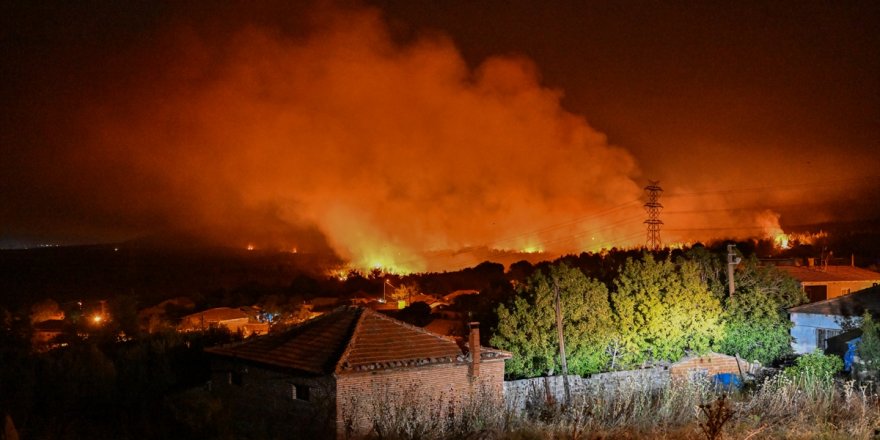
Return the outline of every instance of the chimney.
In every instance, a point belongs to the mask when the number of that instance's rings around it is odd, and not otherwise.
[[[480,358],[480,345],[479,322],[469,322],[469,349],[471,356],[471,364],[470,373],[472,378],[476,378],[479,376]]]

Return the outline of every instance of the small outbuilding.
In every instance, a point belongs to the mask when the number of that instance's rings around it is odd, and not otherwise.
[[[245,336],[265,334],[268,333],[269,327],[268,323],[262,323],[258,322],[250,315],[240,309],[225,307],[217,307],[188,315],[181,318],[181,322],[177,329],[184,332],[193,331],[204,331],[212,328],[225,327],[232,333],[240,332]]]
[[[688,356],[669,366],[669,373],[672,378],[683,378],[692,379],[702,377],[715,377],[720,374],[737,375],[742,375],[750,372],[752,366],[746,361],[737,357],[713,352],[696,356]]]
[[[851,294],[817,302],[797,306],[789,309],[790,320],[793,324],[790,333],[793,339],[792,347],[797,354],[809,353],[817,349],[827,350],[829,339],[859,326],[861,322],[861,317],[866,311],[875,316],[880,316],[880,287],[872,287]]]

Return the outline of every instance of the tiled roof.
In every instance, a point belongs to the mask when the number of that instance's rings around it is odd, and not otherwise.
[[[454,340],[402,322],[362,307],[343,306],[330,313],[304,323],[284,333],[257,338],[234,345],[207,349],[212,353],[318,374],[341,373],[445,363],[467,362],[468,358]],[[505,359],[511,356],[506,352],[483,348],[480,355],[485,359]]]
[[[826,300],[798,306],[789,309],[789,313],[804,313],[834,316],[854,317],[863,315],[866,310],[871,312],[875,315],[880,315],[880,287],[873,287],[850,294]]]
[[[786,272],[796,279],[801,282],[830,282],[853,281],[871,281],[880,282],[880,273],[856,267],[850,266],[778,266],[777,268]]]
[[[58,319],[52,319],[33,324],[33,330],[39,332],[60,332],[64,330],[65,325],[65,321]]]
[[[207,322],[217,322],[240,319],[244,319],[248,318],[248,314],[240,310],[227,307],[218,307],[188,315],[182,318],[183,320],[202,319],[202,318]]]
[[[463,295],[474,295],[479,294],[479,290],[468,289],[463,290],[457,290],[446,295],[442,297],[442,301],[451,302],[456,298]]]

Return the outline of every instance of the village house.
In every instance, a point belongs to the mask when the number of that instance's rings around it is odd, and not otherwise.
[[[282,333],[256,338],[236,344],[207,349],[213,356],[211,390],[229,405],[238,426],[248,426],[268,437],[289,437],[295,434],[305,437],[342,436],[368,432],[376,420],[397,404],[423,410],[424,414],[440,414],[477,399],[486,399],[486,404],[503,402],[504,360],[510,357],[509,353],[480,346],[478,325],[473,324],[467,350],[460,347],[454,340],[402,322],[363,307],[344,306]]]
[[[787,273],[797,280],[811,302],[822,301],[845,295],[880,284],[880,273],[853,266],[814,265],[812,259],[807,259],[807,266],[781,266],[777,268]]]
[[[192,314],[182,317],[178,329],[183,332],[194,331],[204,331],[213,328],[226,327],[231,333],[236,333],[240,332],[245,336],[265,334],[268,333],[269,327],[268,323],[257,322],[252,316],[241,310],[227,307],[217,307]]]
[[[330,310],[334,308],[340,304],[341,300],[336,297],[316,297],[308,300],[308,302],[314,310],[319,311]]]
[[[828,347],[829,339],[859,325],[863,314],[867,311],[876,316],[880,315],[880,287],[872,287],[851,294],[817,302],[797,306],[789,309],[790,319],[793,324],[790,333],[793,339],[792,347],[797,354],[809,353],[818,348],[824,350]]]
[[[141,329],[151,334],[160,331],[174,328],[172,314],[178,316],[184,312],[192,311],[195,307],[195,303],[190,299],[186,297],[177,297],[165,300],[154,306],[145,308],[138,311],[138,322]]]
[[[32,343],[35,349],[41,350],[54,348],[58,345],[52,341],[63,334],[65,329],[65,321],[62,319],[51,319],[33,324]]]
[[[441,299],[442,302],[448,304],[452,304],[455,300],[457,298],[464,295],[478,295],[480,291],[472,289],[466,289],[462,290],[457,290],[448,294],[443,296]]]

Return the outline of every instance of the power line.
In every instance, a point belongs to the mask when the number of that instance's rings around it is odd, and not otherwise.
[[[705,231],[730,230],[761,230],[766,228],[763,226],[745,226],[731,225],[733,226],[711,227],[690,228],[668,229],[666,230],[670,232],[682,232]],[[815,223],[804,223],[806,224],[786,225],[786,229],[790,229],[806,227],[815,226]]]
[[[625,209],[637,207],[638,199],[635,199],[622,204],[583,216],[547,226],[534,230],[495,240],[496,243],[500,244],[512,242],[520,238],[527,237],[544,233],[574,225],[590,219],[602,217],[611,213]]]
[[[579,238],[595,235],[602,231],[612,228],[619,225],[633,223],[638,222],[638,219],[628,218],[612,223],[606,224],[601,227],[581,232],[570,236],[562,237],[546,241],[543,245],[548,245],[573,242]],[[645,232],[641,231],[637,234],[642,234]]]
[[[714,194],[728,194],[752,192],[764,191],[785,188],[791,188],[811,186],[815,189],[828,189],[829,186],[841,183],[849,182],[864,181],[866,182],[880,179],[878,175],[870,176],[865,176],[808,182],[803,182],[788,184],[782,184],[769,186],[718,190],[714,190],[687,192],[674,192],[665,194],[668,197],[687,197]]]

